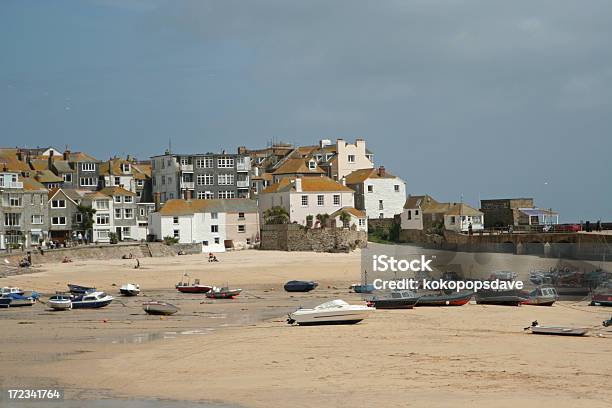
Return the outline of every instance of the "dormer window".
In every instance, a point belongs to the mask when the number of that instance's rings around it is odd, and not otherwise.
[[[315,154],[315,158],[318,162],[319,161],[322,159],[322,155],[318,154],[316,156]]]
[[[129,163],[122,163],[121,165],[121,169],[123,173],[129,173],[130,171],[130,167],[131,167]]]
[[[310,170],[315,170],[316,168],[316,162],[314,160],[310,160],[308,164]]]

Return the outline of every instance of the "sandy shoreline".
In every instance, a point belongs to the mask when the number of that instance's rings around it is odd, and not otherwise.
[[[521,329],[535,319],[543,323],[596,327],[610,315],[610,309],[588,306],[584,303],[562,302],[550,308],[485,306],[472,304],[456,308],[421,308],[405,311],[376,311],[371,318],[355,326],[315,327],[291,327],[284,323],[285,314],[301,305],[310,306],[335,297],[358,302],[359,296],[347,293],[349,284],[359,280],[359,254],[324,254],[245,251],[223,254],[219,264],[209,264],[203,256],[145,259],[141,270],[133,270],[131,260],[88,261],[46,266],[44,272],[2,279],[0,283],[50,293],[64,288],[66,282],[90,284],[114,294],[122,283],[134,281],[142,286],[144,297],[123,299],[102,310],[49,313],[42,305],[0,311],[0,357],[12,370],[0,373],[1,386],[55,386],[66,389],[67,398],[122,397],[179,399],[217,401],[255,407],[274,406],[422,406],[477,406],[514,407],[518,404],[603,407],[612,397],[609,385],[611,378],[612,331],[597,328],[602,337],[563,338],[523,334]],[[205,282],[243,287],[245,295],[228,302],[202,301],[199,296],[178,294],[172,287],[185,271]],[[182,306],[182,314],[165,319],[144,316],[139,304],[148,296],[168,299]],[[292,297],[282,290],[282,283],[293,278],[317,279],[322,285],[311,294]]]

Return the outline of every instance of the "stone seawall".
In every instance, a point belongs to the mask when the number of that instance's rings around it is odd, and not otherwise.
[[[66,256],[72,260],[99,259],[118,259],[131,254],[133,258],[177,256],[180,250],[187,254],[195,254],[202,253],[202,248],[201,244],[178,244],[169,246],[159,242],[143,244],[138,243],[130,244],[123,244],[87,245],[75,247],[46,250],[43,255],[36,251],[31,251],[32,261],[34,265],[50,263],[61,263]],[[27,256],[27,252],[17,251],[9,253],[0,254],[0,259],[4,267],[11,269],[19,264],[20,260]]]
[[[299,225],[293,224],[283,224],[281,225],[263,225],[261,232],[261,242],[260,249],[265,250],[302,251],[329,252],[348,252],[356,248],[363,248],[367,246],[367,233],[362,231],[354,231],[349,229],[337,228],[326,228],[306,229]]]

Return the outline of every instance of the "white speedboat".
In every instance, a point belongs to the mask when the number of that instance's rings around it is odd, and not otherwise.
[[[318,325],[341,324],[354,324],[363,320],[375,309],[364,305],[351,305],[342,300],[338,299],[321,304],[311,309],[301,308],[290,314],[287,322],[290,324],[296,323],[299,325]]]
[[[51,309],[56,310],[67,310],[72,309],[72,305],[71,296],[64,294],[57,294],[50,297],[47,303]]]
[[[113,297],[103,292],[89,292],[83,295],[77,296],[72,298],[72,306],[74,309],[87,308],[99,308],[104,307],[108,305],[113,301]]]
[[[138,284],[128,283],[120,287],[120,293],[125,296],[137,296],[140,292],[140,288]]]
[[[3,295],[14,294],[21,295],[23,296],[25,292],[19,288],[17,287],[2,287],[0,290],[0,296]]]

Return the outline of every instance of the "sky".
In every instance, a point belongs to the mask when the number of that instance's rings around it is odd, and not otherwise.
[[[430,194],[440,201],[463,201],[477,207],[480,198],[534,197],[538,206],[558,210],[563,222],[600,219],[612,222],[612,23],[612,3],[608,0],[464,0],[310,1],[263,0],[251,1],[115,0],[0,0],[0,146],[48,146],[89,152],[101,160],[129,153],[141,158],[163,153],[170,143],[174,152],[236,151],[237,146],[263,147],[273,141],[315,145],[320,139],[365,139],[378,165],[405,179],[408,194]]]

